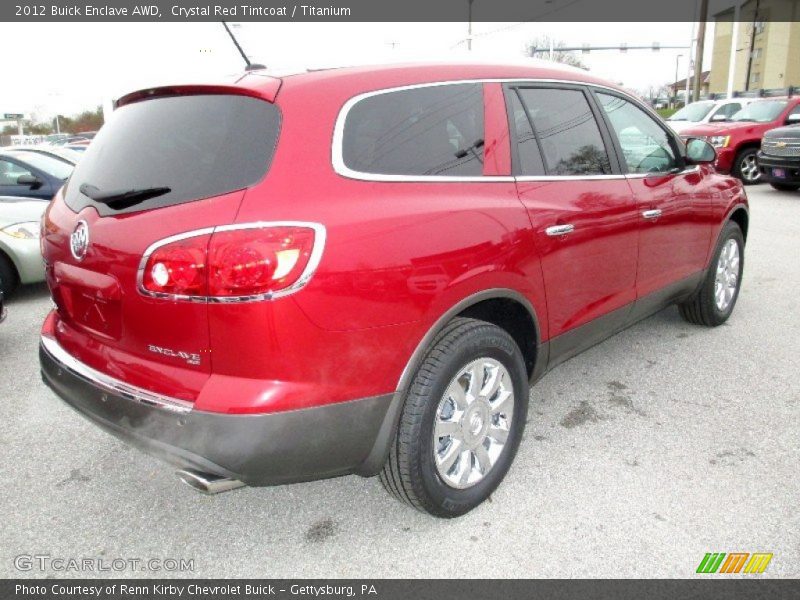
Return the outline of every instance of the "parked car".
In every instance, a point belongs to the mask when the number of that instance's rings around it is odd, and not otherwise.
[[[270,485],[353,473],[379,476],[392,495],[441,518],[461,515],[487,499],[509,470],[525,426],[530,384],[560,362],[664,307],[677,302],[688,321],[714,327],[730,317],[739,292],[748,222],[747,199],[740,182],[713,171],[714,149],[701,139],[685,145],[655,113],[624,90],[578,70],[484,65],[429,65],[337,69],[276,78],[251,73],[231,84],[156,88],[125,95],[45,214],[42,245],[55,308],[43,323],[40,352],[43,379],[63,400],[109,432],[178,466],[184,482],[210,493],[245,485]]]
[[[70,152],[82,154],[89,146],[90,142],[86,141],[87,142],[78,142],[66,144],[64,146],[65,149],[70,151]]]
[[[41,144],[42,145],[20,146],[14,146],[3,148],[3,152],[11,152],[15,151],[30,152],[36,153],[55,158],[74,167],[82,156],[82,153],[73,151],[68,148]]]
[[[760,99],[749,104],[731,117],[730,121],[722,123],[712,123],[689,128],[681,132],[681,136],[685,138],[700,137],[710,142],[717,151],[716,167],[719,172],[732,174],[746,184],[758,183],[762,177],[758,166],[757,157],[762,138],[766,131],[787,124],[800,123],[800,96]]]
[[[74,165],[57,158],[36,152],[21,149],[9,151],[0,151],[0,196],[15,196],[50,200],[72,172]]]
[[[758,162],[762,177],[774,188],[781,191],[797,191],[800,187],[800,124],[778,128],[767,131],[762,140],[761,150],[758,155]]]
[[[40,223],[46,204],[37,199],[30,199],[15,197],[0,197],[0,291],[8,296],[21,284],[36,283],[44,280],[44,268],[39,245]]]
[[[709,100],[694,102],[682,108],[668,118],[667,121],[674,131],[680,133],[692,127],[703,124],[716,123],[727,121],[737,112],[753,100],[743,97],[723,100]]]

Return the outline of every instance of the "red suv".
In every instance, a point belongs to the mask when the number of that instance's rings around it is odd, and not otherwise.
[[[207,492],[344,475],[379,476],[397,498],[438,516],[458,516],[477,506],[498,486],[513,460],[526,420],[529,386],[555,365],[666,306],[677,302],[688,321],[715,326],[728,319],[738,296],[748,222],[747,200],[739,181],[713,172],[714,149],[700,139],[685,145],[649,108],[623,90],[582,73],[532,67],[429,65],[318,71],[274,79],[254,71],[229,85],[162,87],[125,95],[45,214],[41,239],[49,285],[57,307],[43,323],[40,356],[44,380],[60,397],[98,425],[129,442],[180,466],[182,480]]]
[[[788,124],[800,123],[800,96],[795,97],[783,97],[767,98],[750,103],[733,115],[729,121],[696,126],[682,131],[681,135],[684,139],[697,138],[705,139],[714,146],[717,151],[716,169],[722,173],[730,173],[746,184],[758,183],[762,177],[757,158],[763,136],[768,130]]]

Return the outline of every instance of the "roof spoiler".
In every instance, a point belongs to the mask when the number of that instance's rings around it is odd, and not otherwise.
[[[163,97],[187,95],[209,95],[218,94],[241,95],[262,99],[273,103],[282,84],[282,79],[264,75],[264,74],[252,72],[238,79],[235,84],[193,84],[153,87],[135,91],[124,95],[112,103],[115,110],[122,106],[145,100]]]

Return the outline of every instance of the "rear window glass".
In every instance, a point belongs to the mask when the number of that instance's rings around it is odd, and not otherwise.
[[[348,113],[344,124],[342,155],[344,163],[349,169],[363,173],[418,176],[481,176],[483,172],[483,151],[484,133],[482,84],[452,84],[383,93],[366,98],[356,103]]]
[[[68,206],[76,212],[87,206],[95,206],[101,215],[114,214],[158,208],[223,194],[253,185],[265,175],[275,149],[280,126],[280,112],[274,105],[259,99],[232,95],[196,95],[160,98],[138,102],[119,108],[94,138],[74,171],[67,188],[65,200]],[[103,192],[113,192],[154,188],[170,188],[169,192],[117,210],[89,198],[78,190],[82,184],[87,184]]]

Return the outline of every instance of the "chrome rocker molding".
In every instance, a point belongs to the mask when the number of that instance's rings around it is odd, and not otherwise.
[[[58,364],[62,368],[76,376],[106,391],[137,403],[163,409],[174,413],[183,414],[191,412],[193,408],[193,403],[187,401],[157,394],[126,383],[97,371],[75,358],[62,348],[55,339],[45,336],[41,336],[41,344],[44,349]]]
[[[198,229],[164,238],[150,245],[144,252],[137,271],[137,289],[141,295],[156,298],[177,301],[184,301],[200,303],[235,303],[271,300],[292,294],[301,289],[307,284],[316,271],[321,260],[326,240],[326,229],[324,225],[318,223],[298,221],[270,221],[239,224],[225,225]],[[214,297],[206,296],[195,296],[153,292],[145,289],[143,283],[144,271],[147,261],[153,252],[159,248],[170,243],[204,235],[227,231],[246,229],[257,229],[283,226],[288,227],[303,227],[313,229],[315,233],[314,244],[307,266],[296,282],[288,288],[274,292],[245,296]]]

